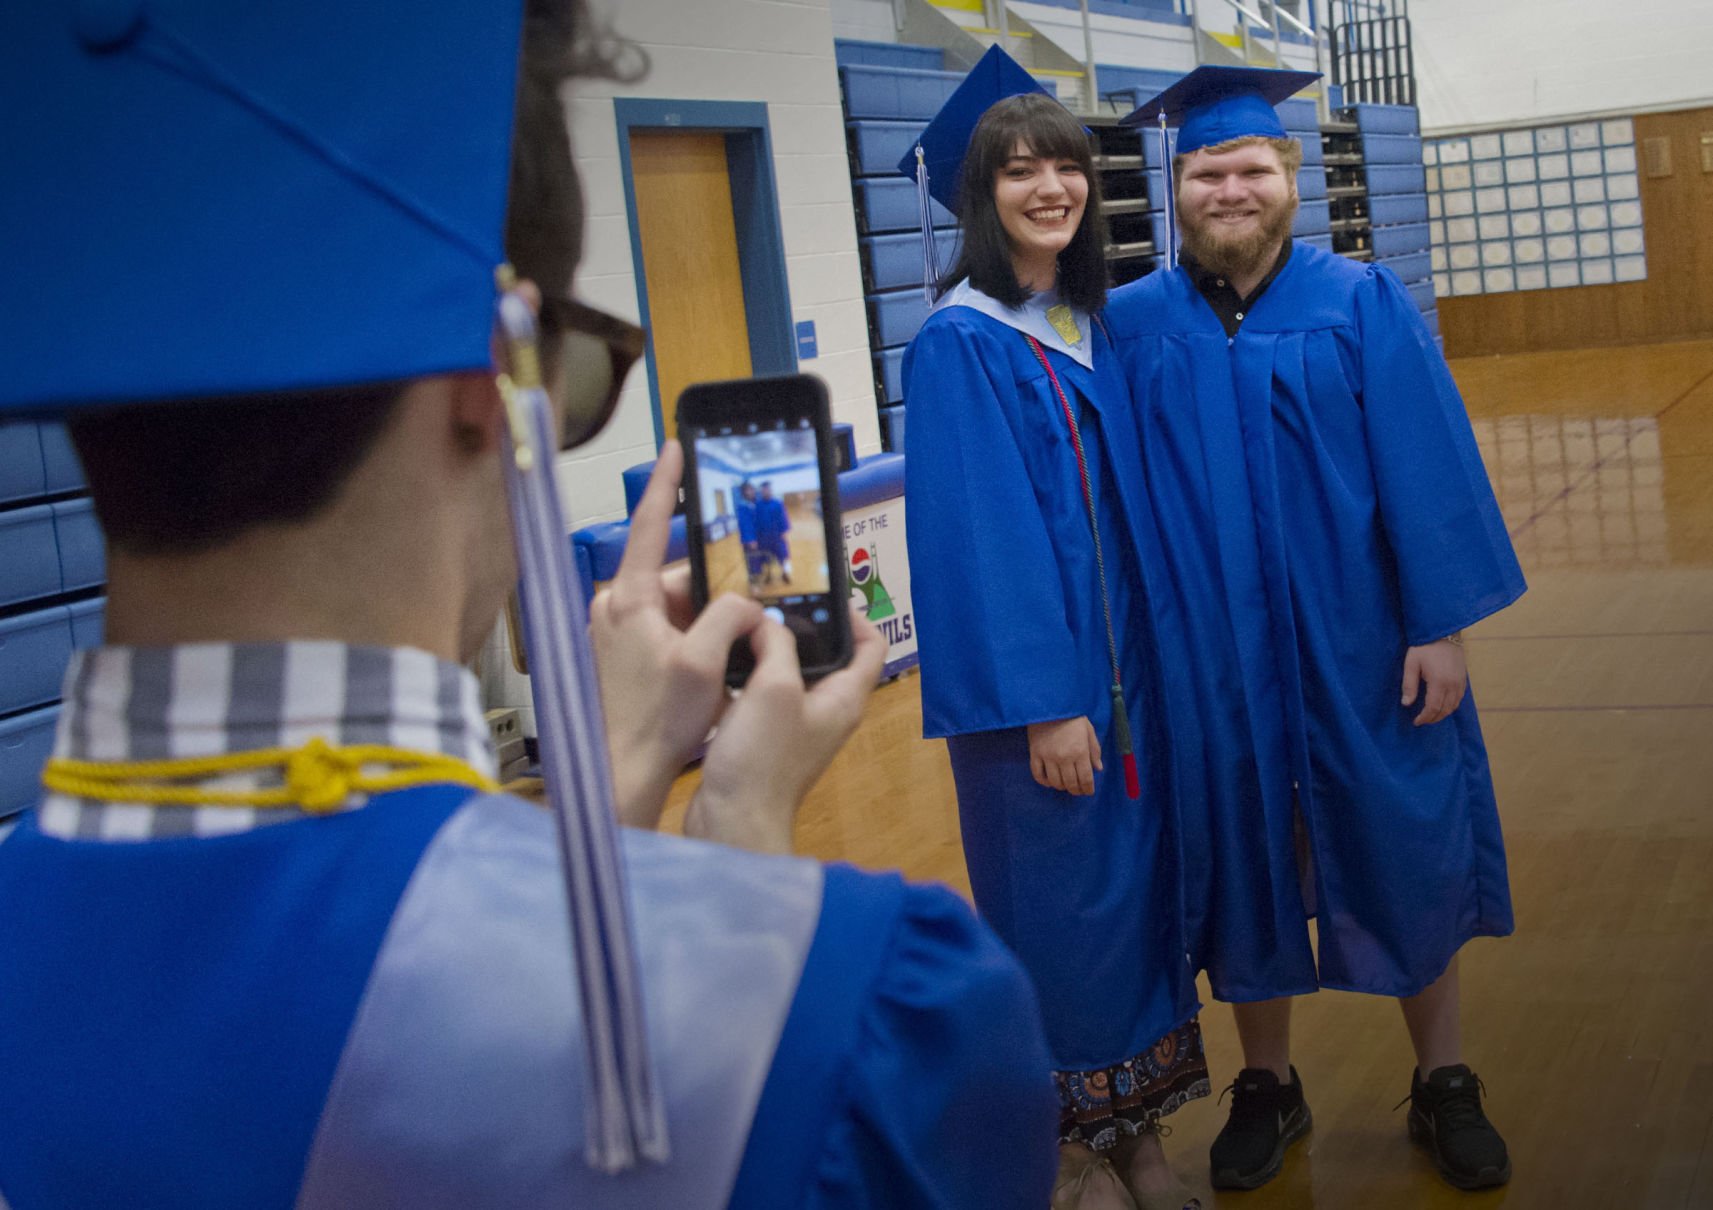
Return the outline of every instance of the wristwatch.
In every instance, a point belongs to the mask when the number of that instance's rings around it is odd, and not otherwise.
[[[1464,646],[1463,631],[1459,630],[1443,637],[1442,641],[1449,642],[1460,647]]]

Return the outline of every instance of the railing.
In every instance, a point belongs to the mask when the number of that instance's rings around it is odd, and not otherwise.
[[[1344,103],[1380,103],[1415,106],[1417,102],[1410,23],[1406,13],[1343,22],[1333,30],[1332,45],[1333,81],[1342,88]]]
[[[1222,0],[1237,12],[1242,57],[1245,63],[1254,63],[1251,29],[1258,27],[1272,34],[1274,66],[1284,68],[1283,37],[1286,25],[1307,39],[1312,47],[1315,72],[1324,74],[1326,58],[1323,49],[1326,33],[1269,0],[1253,0],[1258,7],[1251,7],[1240,0]],[[1328,116],[1326,89],[1321,89],[1318,106],[1322,120]],[[1192,18],[1199,26],[1198,0],[1190,0],[1189,7]],[[1198,38],[1197,51],[1199,61],[1201,44]]]

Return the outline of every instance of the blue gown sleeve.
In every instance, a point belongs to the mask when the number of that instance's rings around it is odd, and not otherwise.
[[[1356,311],[1360,342],[1361,400],[1382,525],[1396,560],[1407,643],[1419,646],[1451,634],[1513,603],[1527,587],[1480,456],[1464,404],[1413,299],[1389,270],[1374,266],[1356,293]]]
[[[1034,990],[1017,962],[962,900],[942,888],[910,886],[889,954],[872,988],[844,1092],[847,1104],[818,1161],[810,1204],[817,1210],[851,1210],[919,1206],[955,1210],[1034,1210],[1047,1204],[1056,1166],[1057,1099],[1051,1083],[1051,1064]]]
[[[942,313],[930,318],[907,351],[903,369],[911,438],[906,464],[907,538],[921,658],[924,736],[932,738],[1015,727],[1088,714],[1091,707],[1079,682],[1080,670],[1056,553],[1018,442],[1022,402],[1006,350],[971,324]]]

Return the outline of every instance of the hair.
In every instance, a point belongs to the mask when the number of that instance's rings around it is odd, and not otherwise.
[[[326,389],[198,398],[161,406],[128,406],[76,415],[68,421],[108,542],[133,554],[200,553],[228,543],[257,525],[302,522],[328,507],[392,421],[407,382],[387,382]],[[524,22],[504,240],[508,258],[519,274],[552,294],[568,288],[582,248],[583,206],[558,90],[568,80],[582,75],[634,80],[647,66],[642,52],[591,21],[583,0],[528,0]],[[555,333],[544,330],[543,350],[556,350]]]
[[[1239,137],[1197,150],[1209,154],[1224,154],[1250,145],[1264,144],[1273,148],[1279,156],[1285,173],[1294,191],[1296,186],[1296,177],[1303,163],[1303,147],[1299,139],[1258,136]],[[1188,159],[1197,152],[1177,154],[1173,160],[1174,185]]]
[[[966,154],[958,189],[958,208],[963,240],[957,261],[938,286],[942,292],[966,278],[977,289],[1009,307],[1021,306],[1032,295],[1016,278],[1008,239],[995,204],[995,179],[1021,143],[1033,157],[1070,159],[1079,166],[1088,182],[1088,194],[1081,222],[1068,246],[1059,255],[1058,293],[1067,304],[1094,312],[1104,307],[1108,285],[1105,220],[1101,213],[1100,187],[1087,131],[1058,101],[1039,92],[1006,98],[989,108],[978,122]]]

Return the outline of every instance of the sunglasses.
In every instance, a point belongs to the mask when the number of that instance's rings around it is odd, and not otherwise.
[[[569,298],[554,295],[541,300],[540,322],[552,396],[562,410],[561,450],[570,450],[596,437],[612,419],[629,373],[646,349],[645,329]]]

